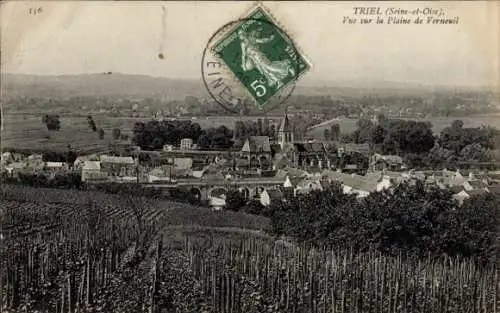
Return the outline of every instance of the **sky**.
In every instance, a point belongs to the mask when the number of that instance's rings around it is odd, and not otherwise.
[[[312,64],[312,69],[303,79],[307,82],[366,81],[383,81],[429,85],[481,86],[488,85],[499,88],[499,2],[447,2],[295,2],[262,2]],[[115,72],[187,79],[201,78],[201,57],[208,40],[222,25],[241,17],[256,4],[249,2],[102,2],[69,2],[56,1],[46,2],[16,1],[1,4],[2,42],[2,71],[9,73],[50,75]],[[443,8],[448,17],[459,16],[459,25],[418,25],[384,24],[380,25],[342,24],[343,16],[354,16],[354,7],[373,7],[406,9]],[[29,8],[43,8],[38,15],[29,14]],[[165,54],[163,59],[158,58],[159,53]]]

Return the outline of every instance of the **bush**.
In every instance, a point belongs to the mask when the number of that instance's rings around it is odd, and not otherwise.
[[[239,211],[246,203],[246,201],[242,192],[237,190],[232,190],[227,193],[226,198],[226,202],[225,209],[233,211]]]

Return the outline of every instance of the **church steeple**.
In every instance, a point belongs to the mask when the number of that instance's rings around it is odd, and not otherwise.
[[[282,149],[286,144],[294,142],[293,141],[293,130],[287,115],[287,110],[285,107],[285,115],[280,125],[278,132],[278,142],[280,145]]]

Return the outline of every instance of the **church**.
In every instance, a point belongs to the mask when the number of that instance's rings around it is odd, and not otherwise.
[[[332,167],[335,163],[336,154],[330,153],[322,142],[298,141],[294,139],[294,128],[288,117],[287,112],[285,115],[280,124],[277,131],[275,144],[273,146],[277,150],[277,154],[285,158],[290,162],[294,164],[295,167],[307,170],[319,170]]]

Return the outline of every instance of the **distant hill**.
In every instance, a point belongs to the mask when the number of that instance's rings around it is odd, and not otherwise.
[[[39,97],[62,98],[82,96],[92,96],[130,98],[160,97],[170,100],[180,100],[189,95],[201,98],[209,97],[201,78],[199,80],[193,79],[187,80],[116,73],[102,73],[98,74],[64,75],[54,76],[42,76],[15,74],[4,74],[2,77],[3,91],[6,96],[14,98],[19,97]],[[293,94],[310,96],[315,95],[348,96],[357,96],[367,94],[415,94],[432,93],[439,89],[443,91],[449,90],[450,87],[446,88],[408,84],[404,83],[363,81],[340,81],[316,82],[305,77],[299,81]]]
[[[198,97],[207,97],[202,81],[190,80],[184,80],[165,78],[152,77],[143,75],[131,75],[116,73],[103,73],[101,74],[63,75],[57,76],[43,76],[10,74],[6,74],[3,78],[3,86],[4,94],[10,97],[43,97],[62,98],[82,96],[92,96],[134,98],[140,98],[162,96],[167,99],[174,100],[184,99],[186,95],[190,95]]]

